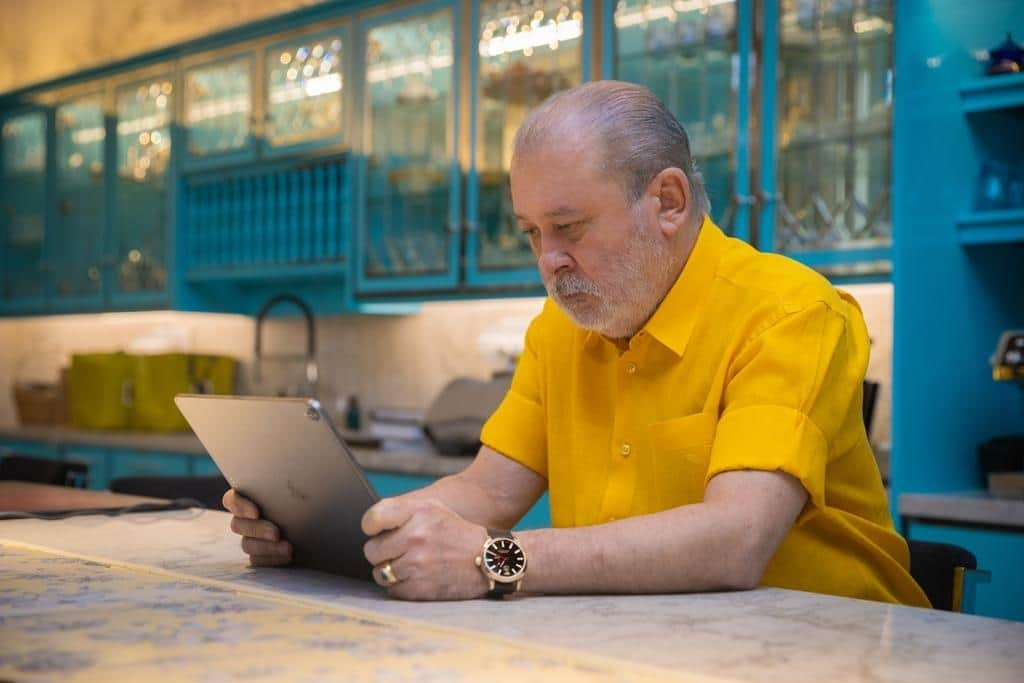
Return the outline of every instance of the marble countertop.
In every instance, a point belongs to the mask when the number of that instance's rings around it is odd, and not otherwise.
[[[88,430],[48,426],[26,426],[22,427],[0,427],[0,438],[42,442],[56,446],[81,445],[124,449],[147,452],[178,453],[188,455],[207,456],[207,450],[192,432],[162,433]],[[360,465],[371,471],[440,477],[459,472],[471,462],[471,457],[441,455],[425,440],[421,442],[385,442],[378,448],[353,446],[352,451]]]
[[[906,518],[913,518],[952,522],[963,522],[975,524],[986,524],[1024,529],[1024,500],[997,498],[982,490],[947,493],[902,493],[899,497],[899,507],[900,515]]]
[[[228,527],[227,513],[194,510],[110,518],[83,517],[54,522],[32,520],[0,521],[0,569],[41,561],[23,553],[44,549],[63,558],[89,558],[111,571],[131,570],[184,587],[198,583],[211,593],[205,599],[221,610],[224,633],[242,639],[241,654],[249,636],[235,628],[235,601],[260,598],[315,610],[303,619],[290,612],[279,617],[293,628],[297,647],[308,647],[303,624],[320,623],[326,613],[366,622],[372,633],[351,633],[342,641],[349,650],[364,646],[367,638],[380,638],[379,624],[386,624],[385,638],[414,648],[404,655],[403,666],[414,665],[417,680],[464,680],[486,674],[489,680],[668,680],[710,682],[896,682],[955,681],[1018,682],[1024,667],[1024,624],[1000,620],[777,589],[691,595],[557,597],[529,596],[500,602],[406,603],[390,600],[374,585],[302,569],[258,569],[249,567]],[[458,653],[462,637],[472,639],[486,651],[495,648],[491,667],[479,671],[480,659],[453,659],[449,669],[435,655],[440,651]],[[0,674],[9,675],[2,665],[16,660],[17,652],[4,656],[5,649],[28,648],[29,631],[4,636],[0,620]],[[285,659],[265,664],[261,672],[289,664]],[[388,677],[376,671],[374,680],[409,680],[401,675]],[[205,675],[232,664],[218,661]],[[153,584],[153,596],[171,588]],[[391,666],[387,654],[374,665]],[[224,638],[218,630],[203,637]],[[96,635],[94,648],[106,641]],[[262,658],[268,648],[256,648]],[[67,571],[85,571],[76,565]]]

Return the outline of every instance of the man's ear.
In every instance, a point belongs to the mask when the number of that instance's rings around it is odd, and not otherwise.
[[[663,234],[667,237],[671,237],[688,225],[691,219],[692,208],[690,184],[685,174],[680,168],[671,167],[663,170],[655,176],[648,188],[648,194],[657,199],[659,205],[657,209],[659,226]]]

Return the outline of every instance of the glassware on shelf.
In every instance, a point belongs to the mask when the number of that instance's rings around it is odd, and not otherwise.
[[[101,270],[105,216],[104,169],[104,151],[106,135],[103,95],[99,93],[80,97],[59,105],[56,110],[56,188],[58,199],[54,227],[56,237],[52,256],[54,293],[59,296],[97,295],[101,288]]]
[[[363,265],[368,276],[417,275],[448,271],[449,223],[451,219],[452,115],[452,91],[454,83],[454,16],[448,8],[427,14],[371,27],[366,33],[366,97],[367,189],[368,247]]]
[[[235,59],[191,68],[185,72],[184,91],[184,116],[188,134],[188,153],[192,158],[240,150],[249,145],[251,129],[252,91],[252,57],[244,56]]]
[[[479,180],[478,233],[476,264],[481,270],[533,268],[534,259],[528,243],[520,234],[512,210],[507,179],[511,161],[512,142],[516,131],[528,112],[554,92],[582,83],[582,43],[584,27],[584,4],[579,0],[539,0],[511,3],[495,0],[481,0],[478,33],[479,72],[477,76],[480,83],[475,160]]]
[[[265,53],[266,83],[266,138],[273,145],[277,146],[329,139],[342,133],[343,43],[339,33],[330,33],[302,39],[268,48]]]
[[[732,0],[714,0],[699,2],[679,2],[675,0],[618,0],[614,17],[616,45],[616,74],[620,79],[645,85],[653,91],[676,116],[687,130],[694,159],[702,172],[716,218],[727,219],[729,199],[734,196],[736,108],[737,23],[737,3]]]
[[[164,291],[166,284],[166,231],[168,167],[171,157],[171,128],[173,120],[175,90],[170,76],[161,76],[122,86],[116,89],[115,95],[117,122],[117,197],[116,230],[119,265],[117,273],[118,290],[123,293]]]
[[[45,223],[45,195],[46,117],[42,111],[32,111],[6,119],[0,129],[3,140],[0,164],[0,274],[0,298],[19,299],[40,297],[43,292],[43,278],[38,266],[42,257]]]
[[[883,247],[891,242],[890,160],[891,154],[893,0],[853,1],[782,0],[780,4],[780,69],[778,108],[778,219],[775,230],[776,248],[785,252],[828,250],[843,247]]]

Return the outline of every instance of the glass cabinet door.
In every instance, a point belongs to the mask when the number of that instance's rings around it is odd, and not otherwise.
[[[117,121],[116,168],[117,174],[115,230],[117,269],[116,292],[131,299],[143,294],[164,293],[167,284],[166,245],[173,116],[173,99],[175,95],[172,75],[151,78],[118,87],[115,92]]]
[[[364,155],[360,165],[361,191],[358,253],[361,257],[358,282],[363,292],[453,286],[458,276],[459,202],[458,168],[454,156],[456,121],[455,39],[456,11],[449,3],[420,6],[398,18],[379,17],[364,26],[362,46],[365,54],[363,140]]]
[[[188,68],[184,72],[183,104],[187,154],[185,164],[191,167],[209,165],[210,161],[241,160],[252,157],[252,108],[254,59],[250,53]]]
[[[100,305],[102,301],[102,277],[106,220],[105,165],[104,154],[106,134],[103,95],[99,93],[80,97],[57,106],[55,122],[56,166],[56,207],[52,238],[49,242],[50,260],[53,264],[53,295],[56,301],[64,301],[73,305],[86,304]]]
[[[616,46],[615,67],[616,78],[644,85],[651,89],[677,117],[687,131],[694,160],[703,175],[714,218],[723,229],[733,234],[746,234],[745,215],[749,199],[744,196],[748,180],[746,162],[738,164],[737,157],[747,158],[748,148],[745,138],[739,140],[737,133],[747,125],[744,115],[738,115],[738,108],[749,99],[749,92],[739,91],[750,82],[744,76],[749,63],[741,63],[741,56],[750,49],[739,45],[739,21],[749,27],[752,21],[750,4],[733,0],[617,0],[614,17]],[[738,12],[742,8],[743,16],[738,22]]]
[[[265,147],[268,152],[300,149],[344,142],[343,97],[343,36],[341,26],[329,31],[297,38],[270,46],[264,50],[265,90]]]
[[[586,72],[585,15],[591,8],[584,0],[532,0],[510,3],[500,0],[481,0],[474,23],[473,62],[476,66],[473,77],[473,167],[468,198],[469,237],[467,242],[470,268],[467,277],[472,284],[541,282],[530,246],[518,229],[512,209],[508,178],[514,135],[528,112],[553,93],[580,84]]]
[[[780,0],[779,65],[777,116],[777,203],[767,237],[769,246],[827,270],[834,262],[855,267],[856,272],[889,271],[888,256],[891,239],[891,137],[893,0]]]
[[[47,117],[43,111],[36,110],[9,117],[0,122],[0,153],[3,157],[0,169],[0,254],[2,269],[0,273],[0,301],[4,307],[18,310],[25,307],[29,310],[43,306],[45,291],[42,264],[46,217],[46,145]]]

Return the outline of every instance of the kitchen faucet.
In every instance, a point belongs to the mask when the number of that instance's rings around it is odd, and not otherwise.
[[[260,309],[256,316],[256,332],[255,336],[253,377],[256,382],[261,381],[262,345],[263,324],[271,309],[280,303],[290,302],[299,308],[305,320],[306,334],[305,374],[311,396],[315,398],[319,373],[315,348],[315,323],[312,311],[306,303],[294,294],[284,293],[275,296],[266,301]]]

